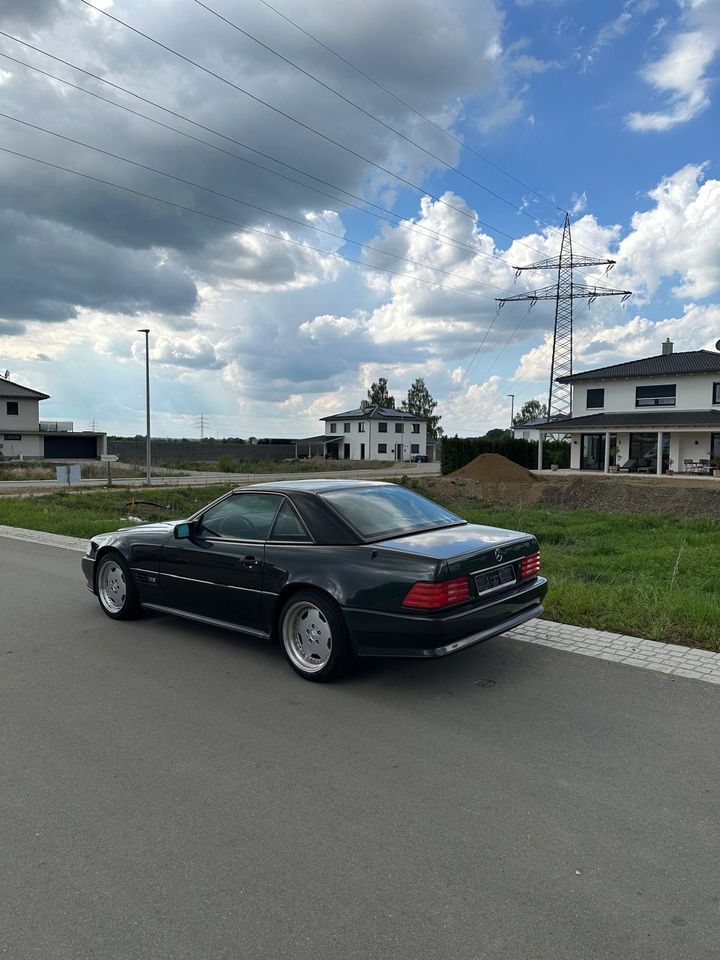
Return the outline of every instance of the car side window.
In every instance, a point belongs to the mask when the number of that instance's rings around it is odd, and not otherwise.
[[[298,542],[311,542],[311,538],[292,505],[286,499],[278,513],[272,530],[271,541]]]
[[[276,495],[247,493],[249,494],[235,494],[206,511],[201,518],[201,537],[256,541],[267,540],[277,512],[282,502],[282,498]]]

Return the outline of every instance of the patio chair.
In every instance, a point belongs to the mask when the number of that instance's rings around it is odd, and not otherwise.
[[[619,467],[619,472],[637,472],[638,468],[638,461],[635,459],[629,459]]]

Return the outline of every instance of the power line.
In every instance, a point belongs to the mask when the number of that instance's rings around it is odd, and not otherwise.
[[[421,119],[465,149],[515,182],[562,213],[564,209],[528,184],[507,171],[501,166],[478,151],[445,128],[417,109],[369,74],[325,43],[290,17],[275,7],[266,0],[259,0],[263,5],[329,53]]]
[[[167,113],[285,167],[326,185],[383,213],[373,212],[343,197],[336,197],[317,188],[204,139],[193,135],[65,79],[0,51],[1,57],[126,112],[209,148],[309,190],[334,201],[351,207],[365,214],[387,222],[397,227],[441,240],[441,245],[469,251],[474,255],[493,260],[507,266],[507,260],[413,221],[409,221],[394,212],[375,203],[261,151],[130,90],[33,45],[0,31],[0,34],[37,52]],[[517,241],[513,236],[477,218],[475,222],[494,230],[512,241]]]
[[[321,234],[380,254],[418,267],[440,273],[446,276],[466,282],[501,290],[502,288],[487,281],[481,281],[419,261],[388,252],[372,245],[333,232],[306,222],[227,194],[115,153],[5,113],[0,112],[0,117],[23,125],[30,128],[158,175],[162,176],[221,198],[250,208],[271,216],[287,221],[303,228],[312,230]],[[485,299],[492,300],[492,297],[486,296]]]
[[[417,109],[347,58],[340,54],[290,17],[265,0],[258,0],[267,8],[358,74],[410,111],[463,148],[563,214],[567,212],[559,204],[514,175],[426,115]],[[559,229],[547,224],[539,218],[533,218],[539,223],[560,234]],[[585,249],[591,249],[582,244],[577,244]],[[242,31],[246,36],[250,36],[246,31]]]
[[[1,152],[59,170],[63,172],[126,192],[144,199],[155,201],[188,213],[241,228],[251,233],[270,238],[307,250],[312,250],[330,258],[341,260],[358,265],[364,268],[412,280],[436,288],[446,289],[452,292],[485,300],[494,298],[476,292],[453,287],[431,280],[393,270],[350,257],[251,226],[245,223],[199,210],[179,203],[162,198],[92,175],[49,161],[0,146]],[[395,257],[382,251],[383,255]]]
[[[589,305],[597,296],[620,296],[624,302],[632,295],[630,291],[615,289],[599,289],[574,283],[574,270],[576,266],[606,266],[606,273],[615,264],[614,260],[573,256],[570,216],[566,214],[559,257],[531,265],[533,269],[543,269],[557,271],[557,282],[555,286],[547,287],[502,299],[500,303],[512,301],[529,301],[531,306],[540,300],[555,299],[555,315],[547,417],[551,419],[554,415],[566,417],[571,415],[571,388],[566,379],[573,373],[573,326],[574,300],[587,297]],[[526,268],[518,267],[518,273]]]
[[[251,152],[329,187],[383,213],[373,213],[342,197],[335,197],[303,182],[211,142],[195,136],[71,82],[2,52],[0,56],[8,60],[101,101],[226,155],[338,202],[407,230],[418,231],[435,238],[441,238],[445,243],[458,249],[465,249],[476,255],[507,265],[506,260],[415,222],[404,219],[392,211],[330,182],[318,177],[189,117],[47,51],[0,30],[0,35],[138,100]],[[535,252],[540,251],[491,224],[476,217],[469,217],[472,221],[498,233],[512,242],[517,242]]]
[[[78,1],[105,17],[122,26],[226,85],[239,92],[284,118],[362,161],[372,166],[403,184],[462,215],[474,223],[478,222],[478,217],[432,193],[379,163],[328,135],[318,130],[242,87],[233,81],[175,49],[106,11],[95,6],[87,0]],[[510,238],[532,250],[531,246],[516,238]],[[491,229],[496,229],[487,223]]]
[[[215,17],[319,85],[340,99],[400,138],[423,152],[432,159],[445,166],[498,200],[531,219],[553,231],[558,229],[529,213],[524,209],[471,176],[425,147],[343,94],[334,87],[321,79],[217,11],[202,0],[192,0],[199,6]]]
[[[521,374],[511,380],[510,377],[505,378],[497,387],[493,396],[493,400],[477,415],[478,419],[472,422],[467,426],[461,429],[466,429],[474,423],[479,423],[484,416],[494,405],[495,399],[501,390],[509,388],[521,380],[525,379],[525,375]],[[614,306],[606,311],[593,328],[586,332],[586,334],[578,339],[576,345],[581,345],[587,342],[597,331],[598,327],[622,305],[621,302],[616,302]],[[535,368],[545,358],[541,356],[523,370],[525,373]],[[539,379],[531,382],[536,383],[542,382]]]

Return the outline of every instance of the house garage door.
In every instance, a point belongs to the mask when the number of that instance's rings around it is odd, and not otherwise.
[[[48,459],[91,459],[97,457],[97,441],[95,437],[71,436],[45,436],[44,441],[44,456]]]

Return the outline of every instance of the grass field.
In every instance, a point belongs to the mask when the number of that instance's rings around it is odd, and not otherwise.
[[[720,651],[720,592],[717,587],[716,562],[720,523],[707,519],[678,519],[664,515],[612,515],[589,510],[513,509],[454,505],[453,509],[469,521],[533,532],[541,545],[543,572],[551,583],[545,606],[549,618],[578,625]],[[158,489],[138,492],[135,500],[127,490],[101,490],[76,494],[61,491],[47,496],[0,499],[0,523],[82,537],[128,524],[128,515],[150,520],[183,518],[229,489],[228,484],[201,487]]]

